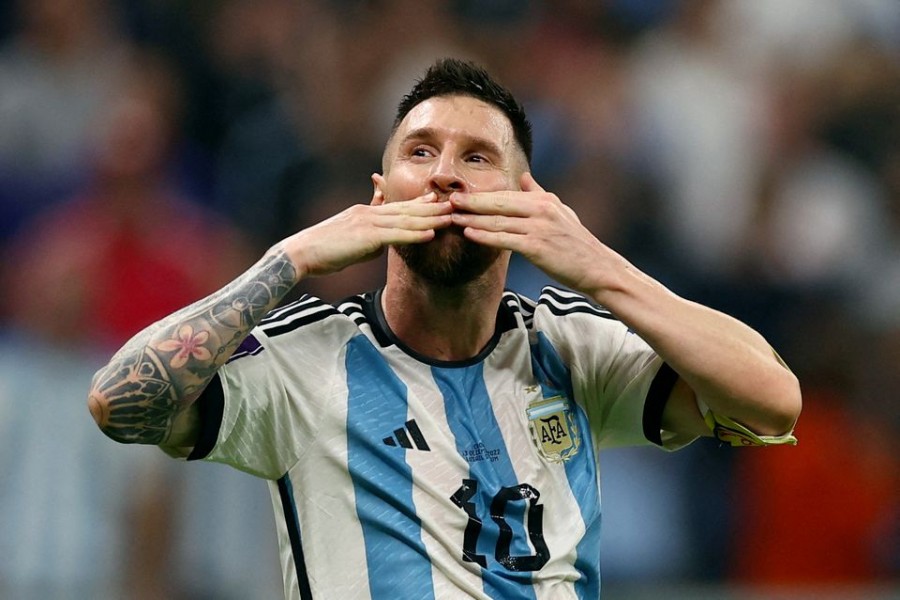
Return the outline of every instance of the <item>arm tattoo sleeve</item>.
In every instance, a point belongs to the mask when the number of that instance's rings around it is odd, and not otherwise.
[[[285,296],[296,282],[296,269],[284,252],[278,251],[267,255],[248,271],[224,288],[152,325],[134,337],[95,376],[90,396],[105,399],[95,417],[104,433],[113,439],[126,443],[159,444],[167,441],[176,415],[192,403],[257,322]]]

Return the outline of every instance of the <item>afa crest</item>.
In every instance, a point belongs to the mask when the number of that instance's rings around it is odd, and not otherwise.
[[[564,396],[555,396],[550,398],[544,398],[531,402],[526,410],[529,421],[529,426],[535,447],[544,458],[552,462],[563,462],[577,454],[581,444],[579,431],[569,402]]]

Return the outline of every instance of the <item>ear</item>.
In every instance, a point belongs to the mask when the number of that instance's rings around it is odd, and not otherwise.
[[[376,206],[383,204],[385,199],[384,192],[386,182],[382,174],[377,173],[373,173],[371,177],[373,184],[373,196],[370,204]]]

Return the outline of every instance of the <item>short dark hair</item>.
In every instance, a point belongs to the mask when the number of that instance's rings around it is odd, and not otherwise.
[[[511,123],[515,139],[524,153],[530,167],[532,157],[532,127],[522,106],[508,89],[495,80],[485,69],[471,62],[452,58],[443,58],[434,63],[416,83],[409,93],[403,97],[398,107],[391,131],[395,132],[404,118],[415,106],[432,97],[460,95],[472,97],[497,107],[503,112]]]

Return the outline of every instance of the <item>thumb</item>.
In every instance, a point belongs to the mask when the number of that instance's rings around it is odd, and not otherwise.
[[[530,172],[526,172],[522,174],[520,181],[522,191],[531,192],[545,192],[545,190],[539,185]]]

